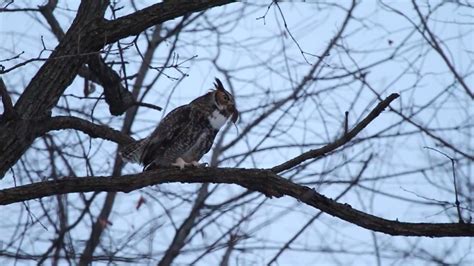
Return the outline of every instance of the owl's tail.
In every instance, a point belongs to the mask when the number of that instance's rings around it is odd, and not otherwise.
[[[120,156],[122,157],[124,161],[134,163],[140,164],[141,163],[141,159],[146,146],[149,140],[146,138],[138,141],[133,142],[123,147],[119,152]]]

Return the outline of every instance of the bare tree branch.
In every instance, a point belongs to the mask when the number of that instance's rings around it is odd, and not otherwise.
[[[99,125],[83,119],[77,117],[63,116],[58,116],[49,118],[35,122],[38,136],[43,135],[49,131],[58,130],[73,129],[78,130],[88,135],[93,138],[100,138],[115,142],[122,145],[130,143],[134,141],[134,139],[127,135],[121,132],[104,125]]]
[[[350,131],[335,141],[321,148],[311,150],[300,155],[286,162],[272,168],[275,173],[279,173],[283,171],[291,168],[309,159],[315,158],[321,156],[323,156],[327,153],[333,151],[347,143],[366,127],[370,123],[387,107],[389,106],[392,101],[399,97],[399,94],[393,93],[377,105],[365,118]]]
[[[105,42],[108,43],[113,43],[123,38],[136,35],[143,31],[145,29],[171,19],[191,13],[200,11],[214,7],[223,5],[235,2],[235,0],[202,0],[198,1],[176,0],[171,1],[165,1],[161,3],[155,4],[126,16],[105,23],[103,30],[106,37]]]
[[[359,211],[346,204],[339,203],[320,194],[311,188],[294,183],[277,175],[271,170],[231,168],[193,168],[182,170],[172,168],[145,172],[140,174],[119,176],[73,177],[65,177],[61,180],[47,181],[0,190],[0,205],[4,205],[60,194],[79,192],[96,192],[100,191],[117,192],[130,192],[147,186],[173,182],[188,183],[203,183],[236,184],[251,190],[258,191],[270,197],[276,197],[289,196],[326,213],[367,229],[392,235],[442,237],[474,236],[474,224],[456,223],[411,223],[389,220]]]

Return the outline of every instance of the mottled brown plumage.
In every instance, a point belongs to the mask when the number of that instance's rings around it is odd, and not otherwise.
[[[226,122],[230,118],[235,123],[238,118],[238,112],[235,106],[235,102],[232,95],[224,89],[223,85],[220,80],[216,78],[215,89],[202,96],[198,97],[190,103],[179,107],[171,111],[159,124],[150,136],[137,142],[131,144],[123,148],[120,155],[127,161],[139,163],[145,166],[145,169],[151,169],[159,167],[179,166],[181,168],[190,164],[197,166],[199,161],[205,153],[209,151],[219,130]]]

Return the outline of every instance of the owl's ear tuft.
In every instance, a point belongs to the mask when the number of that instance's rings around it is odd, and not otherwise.
[[[215,78],[215,84],[214,82],[215,87],[217,90],[221,90],[225,91],[224,87],[221,81],[217,78]]]

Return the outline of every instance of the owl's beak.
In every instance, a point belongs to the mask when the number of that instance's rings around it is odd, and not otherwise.
[[[229,111],[233,114],[232,115],[231,119],[234,124],[235,124],[239,117],[239,113],[235,106],[236,105],[232,105],[229,107]]]

